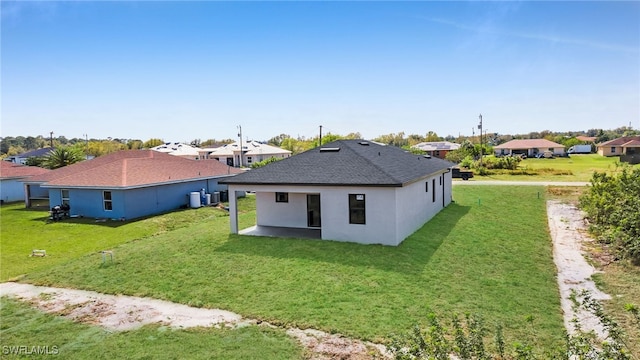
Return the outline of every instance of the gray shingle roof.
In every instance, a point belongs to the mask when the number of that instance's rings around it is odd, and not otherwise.
[[[220,182],[225,184],[284,185],[345,185],[376,186],[401,186],[421,179],[433,174],[445,171],[455,165],[448,161],[436,158],[430,158],[420,155],[415,155],[397,147],[380,145],[373,142],[361,140],[340,140],[324,145],[320,148],[315,148],[289,158],[272,163],[260,168],[250,170]]]

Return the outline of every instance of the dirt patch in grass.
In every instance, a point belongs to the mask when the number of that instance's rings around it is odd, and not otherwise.
[[[0,284],[0,295],[13,297],[29,303],[40,310],[66,317],[76,322],[101,326],[114,331],[124,331],[136,329],[148,324],[160,324],[176,328],[203,327],[233,327],[255,325],[278,328],[268,323],[244,318],[237,314],[222,310],[197,308],[155,299],[103,294],[91,291],[47,287],[8,282]],[[383,345],[347,338],[338,334],[333,334],[311,329],[287,328],[286,333],[300,342],[308,350],[310,359],[322,360],[327,359],[346,359],[357,360],[390,358],[391,356]]]
[[[603,327],[598,317],[588,311],[582,310],[574,311],[573,303],[570,299],[573,292],[579,293],[584,290],[589,291],[595,300],[608,300],[612,298],[598,289],[591,278],[597,271],[586,260],[583,254],[582,243],[589,240],[585,235],[586,229],[582,214],[575,206],[557,201],[548,201],[547,211],[551,236],[553,240],[553,251],[554,261],[558,269],[558,282],[561,298],[561,304],[564,316],[565,327],[570,334],[575,333],[573,319],[577,319],[582,329],[587,332],[593,331],[602,339],[606,338]]]

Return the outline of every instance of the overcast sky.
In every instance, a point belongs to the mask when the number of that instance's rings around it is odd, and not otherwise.
[[[118,2],[1,2],[1,136],[35,135],[76,137],[141,139],[160,138],[166,141],[237,138],[237,125],[241,125],[245,139],[266,140],[281,133],[309,137],[317,136],[319,124],[325,133],[344,134],[358,131],[366,138],[403,131],[407,134],[471,135],[481,112],[485,129],[503,134],[547,130],[562,131],[627,126],[640,127],[640,2],[510,2]]]

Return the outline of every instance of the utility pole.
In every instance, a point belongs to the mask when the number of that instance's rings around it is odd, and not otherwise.
[[[240,125],[237,126],[239,132],[238,135],[238,136],[240,140],[240,148],[239,163],[239,167],[242,167],[243,161],[242,156],[243,158],[243,154],[242,135],[242,130]]]
[[[89,155],[88,152],[88,134],[83,134],[85,138],[85,160],[87,160]]]
[[[480,122],[478,126],[478,128],[480,131],[480,146],[481,144],[480,153],[480,166],[482,166],[483,156],[483,142],[482,125],[483,127],[482,120],[482,116],[480,113],[479,118]]]
[[[322,125],[320,125],[319,128],[319,147],[322,147]]]
[[[50,145],[52,149],[53,147],[53,136],[54,132],[52,130],[50,133]]]

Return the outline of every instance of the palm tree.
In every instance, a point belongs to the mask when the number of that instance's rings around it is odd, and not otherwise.
[[[60,147],[53,150],[46,155],[44,160],[43,167],[50,169],[55,169],[59,168],[79,162],[85,159],[85,156],[79,149],[71,147]]]

